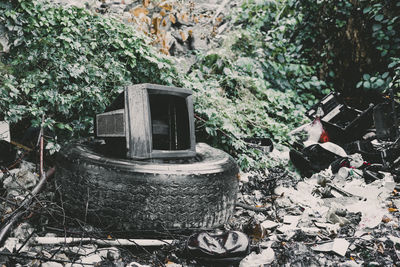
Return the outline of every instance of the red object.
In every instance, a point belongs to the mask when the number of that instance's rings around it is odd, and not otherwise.
[[[322,143],[329,142],[329,137],[327,131],[326,132],[323,128],[321,135],[320,136],[319,142]]]

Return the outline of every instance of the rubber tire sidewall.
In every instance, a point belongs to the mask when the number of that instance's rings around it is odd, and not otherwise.
[[[238,190],[238,167],[234,160],[226,153],[202,143],[196,145],[196,150],[202,161],[186,164],[154,163],[147,161],[140,161],[109,158],[95,152],[89,144],[79,140],[66,146],[58,154],[56,180],[61,186],[60,190],[64,207],[68,214],[94,225],[109,229],[128,231],[133,230],[166,230],[194,228],[212,228],[225,224],[232,215]]]

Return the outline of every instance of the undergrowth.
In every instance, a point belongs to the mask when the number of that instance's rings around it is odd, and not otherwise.
[[[207,142],[228,152],[236,158],[242,170],[258,170],[285,163],[272,158],[258,150],[248,146],[242,139],[248,137],[269,137],[277,144],[287,144],[290,140],[288,136],[289,131],[308,120],[304,116],[305,110],[317,101],[319,97],[329,92],[327,85],[317,78],[314,67],[307,65],[297,53],[301,49],[288,39],[296,22],[293,11],[282,1],[246,1],[233,12],[230,19],[234,22],[233,29],[218,47],[204,54],[197,53],[197,62],[188,73],[179,73],[174,66],[174,58],[162,55],[149,45],[149,40],[138,31],[118,20],[90,13],[80,8],[56,6],[36,0],[24,1],[0,2],[0,20],[5,26],[10,42],[10,51],[1,57],[0,103],[1,117],[11,123],[38,126],[45,114],[45,126],[55,132],[56,137],[48,141],[48,149],[55,151],[65,142],[73,138],[90,135],[93,130],[93,118],[95,114],[104,111],[105,107],[121,92],[126,85],[145,82],[186,87],[194,91],[197,140]]]

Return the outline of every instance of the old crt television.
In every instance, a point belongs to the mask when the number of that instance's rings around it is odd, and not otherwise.
[[[96,115],[95,122],[95,133],[98,138],[104,138],[109,144],[119,144],[113,148],[123,150],[127,158],[136,159],[167,158],[180,158],[195,157],[195,146],[194,119],[192,93],[189,89],[145,83],[128,86],[103,113]]]

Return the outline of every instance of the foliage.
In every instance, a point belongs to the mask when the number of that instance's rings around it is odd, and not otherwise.
[[[315,69],[306,62],[300,57],[298,51],[302,48],[289,40],[289,37],[297,22],[294,17],[294,10],[290,9],[290,5],[291,1],[253,0],[246,0],[243,4],[236,12],[236,22],[247,36],[245,38],[241,37],[236,41],[235,47],[239,54],[248,53],[248,51],[256,51],[254,58],[262,64],[262,71],[265,79],[270,82],[273,88],[282,91],[286,91],[291,90],[296,91],[300,98],[301,103],[305,103],[306,106],[312,105],[315,101],[315,97],[321,97],[329,92],[325,83],[317,78]],[[251,49],[242,45],[247,42],[252,42],[257,39],[259,43],[257,48]]]
[[[196,98],[196,112],[205,120],[198,123],[198,138],[213,142],[236,156],[242,169],[261,169],[278,163],[263,153],[248,146],[242,139],[246,137],[270,137],[277,143],[286,143],[290,141],[289,134],[290,130],[306,121],[304,114],[307,107],[314,104],[317,99],[329,91],[325,83],[317,78],[315,69],[302,61],[297,52],[299,48],[288,42],[287,37],[296,22],[293,18],[291,10],[286,10],[286,1],[254,1],[250,0],[245,2],[230,16],[236,25],[232,32],[227,36],[221,46],[205,54],[199,54],[197,63],[187,78],[191,81],[184,86],[194,89]]]
[[[371,1],[363,0],[359,1],[351,0],[330,1],[326,0],[315,1],[311,0],[296,0],[293,6],[299,11],[298,22],[292,39],[302,46],[302,56],[308,59],[309,63],[317,66],[320,77],[325,80],[337,90],[351,96],[356,96],[360,99],[360,93],[379,93],[386,89],[393,77],[394,73],[390,67],[394,61],[394,57],[398,57],[400,53],[400,40],[399,36],[400,22],[400,2],[393,0],[375,0]]]
[[[56,132],[58,137],[76,136],[87,134],[92,125],[93,116],[104,109],[116,95],[122,91],[125,84],[132,83],[151,82],[171,85],[176,74],[169,60],[159,55],[145,43],[145,37],[119,21],[91,14],[85,10],[74,7],[61,7],[35,1],[14,1],[10,3],[0,3],[0,21],[5,24],[10,42],[10,51],[2,60],[7,67],[1,68],[0,93],[0,109],[7,120],[12,123],[29,120],[35,125],[39,125],[43,113],[46,118],[45,125]]]
[[[186,87],[194,91],[197,134],[197,141],[205,141],[221,148],[235,156],[243,170],[258,169],[281,163],[258,150],[250,147],[242,139],[246,137],[270,137],[277,143],[289,142],[288,132],[306,121],[304,110],[329,91],[325,82],[320,80],[314,67],[298,55],[302,45],[290,41],[291,34],[298,23],[295,17],[295,10],[288,5],[291,1],[246,0],[229,17],[235,24],[220,46],[209,52],[197,54],[197,62],[187,74],[177,72],[172,65],[173,59],[157,53],[149,46],[150,41],[142,34],[117,20],[96,15],[75,7],[61,7],[35,1],[19,1],[0,5],[0,19],[6,26],[11,43],[10,51],[2,60],[0,88],[1,103],[0,107],[9,122],[31,121],[34,125],[38,125],[43,114],[47,115],[45,125],[55,131],[58,138],[62,140],[87,134],[91,131],[93,115],[103,110],[127,84],[147,82]],[[144,18],[151,7],[148,1],[144,1],[142,9],[136,10],[138,17]],[[161,7],[167,17],[171,20],[175,10]],[[151,32],[162,20],[147,25]]]

